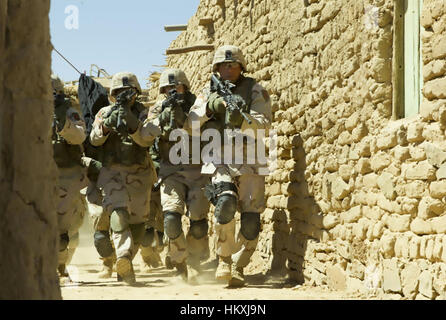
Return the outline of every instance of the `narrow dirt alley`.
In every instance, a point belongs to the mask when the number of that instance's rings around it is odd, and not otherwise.
[[[235,289],[227,288],[226,284],[215,281],[214,276],[216,264],[212,261],[204,264],[204,270],[198,278],[198,284],[187,284],[180,277],[175,275],[175,271],[162,267],[143,272],[143,262],[139,252],[135,258],[134,262],[137,284],[134,288],[116,281],[116,272],[111,279],[101,279],[96,276],[101,268],[101,262],[92,242],[92,230],[87,219],[80,231],[80,242],[71,263],[67,268],[72,278],[72,282],[61,282],[61,290],[63,299],[68,300],[320,300],[338,300],[365,299],[365,297],[355,293],[333,292],[325,288],[298,286],[288,283],[283,279],[267,277],[260,275],[246,275],[247,287]]]

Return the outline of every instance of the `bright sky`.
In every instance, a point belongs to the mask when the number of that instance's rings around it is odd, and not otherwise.
[[[95,64],[104,69],[111,75],[121,71],[129,71],[136,74],[142,87],[146,88],[146,79],[151,72],[160,70],[156,65],[162,65],[166,64],[164,55],[172,40],[176,39],[180,32],[164,32],[164,25],[170,25],[187,24],[188,20],[194,15],[198,7],[200,0],[51,0],[50,16],[51,40],[54,47],[63,55],[80,71],[90,73],[90,65]],[[53,51],[52,58],[52,70],[64,81],[78,80],[79,75],[69,64]]]

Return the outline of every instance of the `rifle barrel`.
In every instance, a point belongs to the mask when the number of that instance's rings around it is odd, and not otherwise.
[[[252,120],[250,119],[249,118],[245,112],[241,112],[241,114],[243,117],[248,123],[248,124],[252,124]]]

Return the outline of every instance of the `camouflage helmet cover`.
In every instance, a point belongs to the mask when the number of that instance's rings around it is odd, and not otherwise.
[[[241,66],[244,72],[246,72],[247,71],[246,62],[242,52],[237,46],[229,45],[225,45],[218,48],[215,53],[213,61],[213,72],[217,72],[217,64],[225,62],[238,62]]]
[[[160,93],[163,93],[163,89],[168,86],[182,84],[188,88],[186,89],[190,89],[190,84],[185,73],[180,69],[168,68],[163,71],[160,77],[159,87]]]
[[[52,87],[55,92],[61,94],[59,93],[64,93],[64,84],[60,78],[55,74],[51,74],[51,81]]]
[[[110,95],[113,96],[115,95],[115,91],[120,89],[123,88],[135,88],[138,92],[140,95],[142,90],[135,74],[128,72],[121,72],[117,73],[112,77],[110,91]]]

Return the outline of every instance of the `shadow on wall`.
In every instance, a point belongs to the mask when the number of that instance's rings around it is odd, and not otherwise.
[[[303,146],[303,141],[301,135],[295,135],[292,141],[293,146],[291,156],[295,162],[294,166],[290,172],[290,183],[288,187],[288,194],[287,209],[289,213],[288,221],[289,225],[289,232],[286,253],[288,274],[290,278],[300,283],[307,281],[313,281],[318,278],[317,273],[323,272],[312,267],[309,269],[305,262],[309,257],[306,256],[307,250],[309,243],[316,244],[321,240],[323,235],[321,210],[312,196],[311,197],[310,187],[307,182],[305,173],[307,168],[306,159],[306,155]]]
[[[292,147],[289,154],[278,155],[282,160],[287,159],[292,160],[293,165],[287,173],[289,183],[281,184],[280,195],[273,191],[274,196],[270,196],[267,200],[267,208],[263,215],[263,235],[266,239],[266,245],[271,247],[265,249],[269,254],[269,269],[267,274],[271,276],[288,276],[289,280],[301,284],[306,281],[310,283],[316,279],[322,279],[324,271],[322,264],[319,270],[304,263],[309,257],[305,256],[314,250],[307,250],[308,245],[315,246],[325,237],[322,220],[321,209],[311,195],[310,188],[305,177],[307,167],[302,137],[297,135],[292,138]]]

